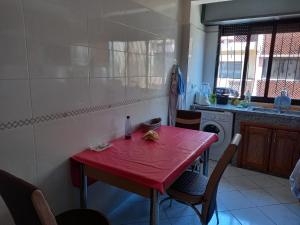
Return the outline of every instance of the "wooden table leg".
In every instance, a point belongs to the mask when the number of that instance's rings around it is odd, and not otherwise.
[[[84,166],[82,163],[80,166],[80,180],[81,178],[80,187],[80,207],[84,209],[88,208],[87,207],[87,176],[85,174],[84,170]]]
[[[203,156],[204,160],[203,165],[203,175],[208,176],[208,168],[209,154],[209,148],[205,150],[203,154],[204,154]]]
[[[154,189],[152,189],[151,193],[151,197],[150,202],[151,200],[150,211],[150,225],[159,225],[159,208],[158,195],[158,191]]]

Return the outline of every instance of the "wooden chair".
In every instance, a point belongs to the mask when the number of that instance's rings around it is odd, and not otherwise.
[[[190,129],[195,130],[200,130],[201,118],[201,112],[185,110],[177,110],[176,116],[175,127]],[[200,171],[200,163],[204,162],[203,161],[201,155],[191,166],[192,170],[196,170]]]
[[[191,171],[185,171],[174,183],[167,191],[167,193],[170,197],[163,200],[174,199],[182,203],[190,206],[194,209],[200,220],[203,225],[208,224],[216,210],[217,221],[219,225],[219,221],[216,202],[217,191],[219,182],[227,166],[233,157],[237,149],[241,139],[241,134],[236,134],[233,139],[231,143],[225,151],[222,156],[218,162],[209,179],[205,176],[195,172]],[[196,207],[196,205],[202,204],[201,214]]]
[[[109,221],[105,217],[104,215],[97,211],[88,209],[78,209],[67,211],[55,217],[52,212],[47,202],[44,197],[43,193],[36,187],[0,169],[0,193],[10,212],[16,225],[86,225],[110,225]]]
[[[200,130],[201,116],[201,112],[184,110],[177,110],[175,127],[185,128],[190,129],[196,130]]]

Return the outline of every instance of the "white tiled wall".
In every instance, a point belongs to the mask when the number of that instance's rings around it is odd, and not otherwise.
[[[204,58],[205,42],[205,35],[204,29],[191,24],[190,27],[190,35],[189,58],[188,65],[187,88],[187,94],[186,92],[187,97],[186,99],[187,107],[194,103],[194,98],[195,94],[199,89],[199,87],[203,80],[203,69],[206,65],[204,66],[203,62]]]
[[[204,65],[207,65],[204,67],[203,74],[203,81],[206,82],[210,83],[211,88],[213,88],[214,81],[215,75],[215,68],[217,52],[218,34],[218,26],[209,26],[204,30],[206,31],[205,42],[205,52]]]
[[[199,87],[203,79],[203,69],[207,66],[203,63],[205,56],[204,52],[206,44],[205,39],[206,34],[204,29],[205,27],[201,22],[200,17],[201,19],[201,5],[191,3],[190,17],[187,26],[186,24],[186,29],[188,33],[186,37],[186,41],[189,46],[187,55],[184,57],[187,57],[187,79],[186,102],[186,107],[189,108],[194,102],[194,97],[196,92],[199,91]]]
[[[169,71],[172,64],[177,62],[181,24],[179,0],[158,0],[152,1],[132,0],[0,0],[0,125],[51,114],[68,112],[84,108],[113,104],[114,107],[98,111],[60,119],[46,121],[14,128],[0,130],[0,168],[7,170],[41,187],[54,210],[58,213],[66,209],[78,206],[78,190],[72,187],[70,181],[68,160],[70,156],[82,150],[90,144],[108,140],[124,133],[124,117],[131,114],[134,125],[159,115],[166,122],[167,112]],[[93,186],[90,191],[90,206],[109,212],[118,206],[121,201],[127,197],[127,193],[100,183]],[[0,199],[0,224],[11,224],[8,212]]]

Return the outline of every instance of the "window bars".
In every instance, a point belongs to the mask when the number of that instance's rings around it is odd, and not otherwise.
[[[277,21],[279,22],[220,26],[219,33],[218,54],[217,58],[216,71],[215,87],[231,89],[239,92],[239,96],[243,99],[245,91],[249,90],[252,94],[254,100],[264,102],[272,102],[277,95],[284,89],[288,91],[289,95],[293,100],[293,104],[300,104],[300,20]]]

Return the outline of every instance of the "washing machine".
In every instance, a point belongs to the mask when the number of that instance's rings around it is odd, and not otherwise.
[[[200,110],[201,112],[201,122],[200,129],[203,131],[215,133],[218,135],[218,141],[211,146],[210,149],[209,156],[210,154],[210,159],[215,160],[219,160],[225,150],[230,143],[232,138],[233,124],[233,113],[229,112],[222,112],[214,111]]]

